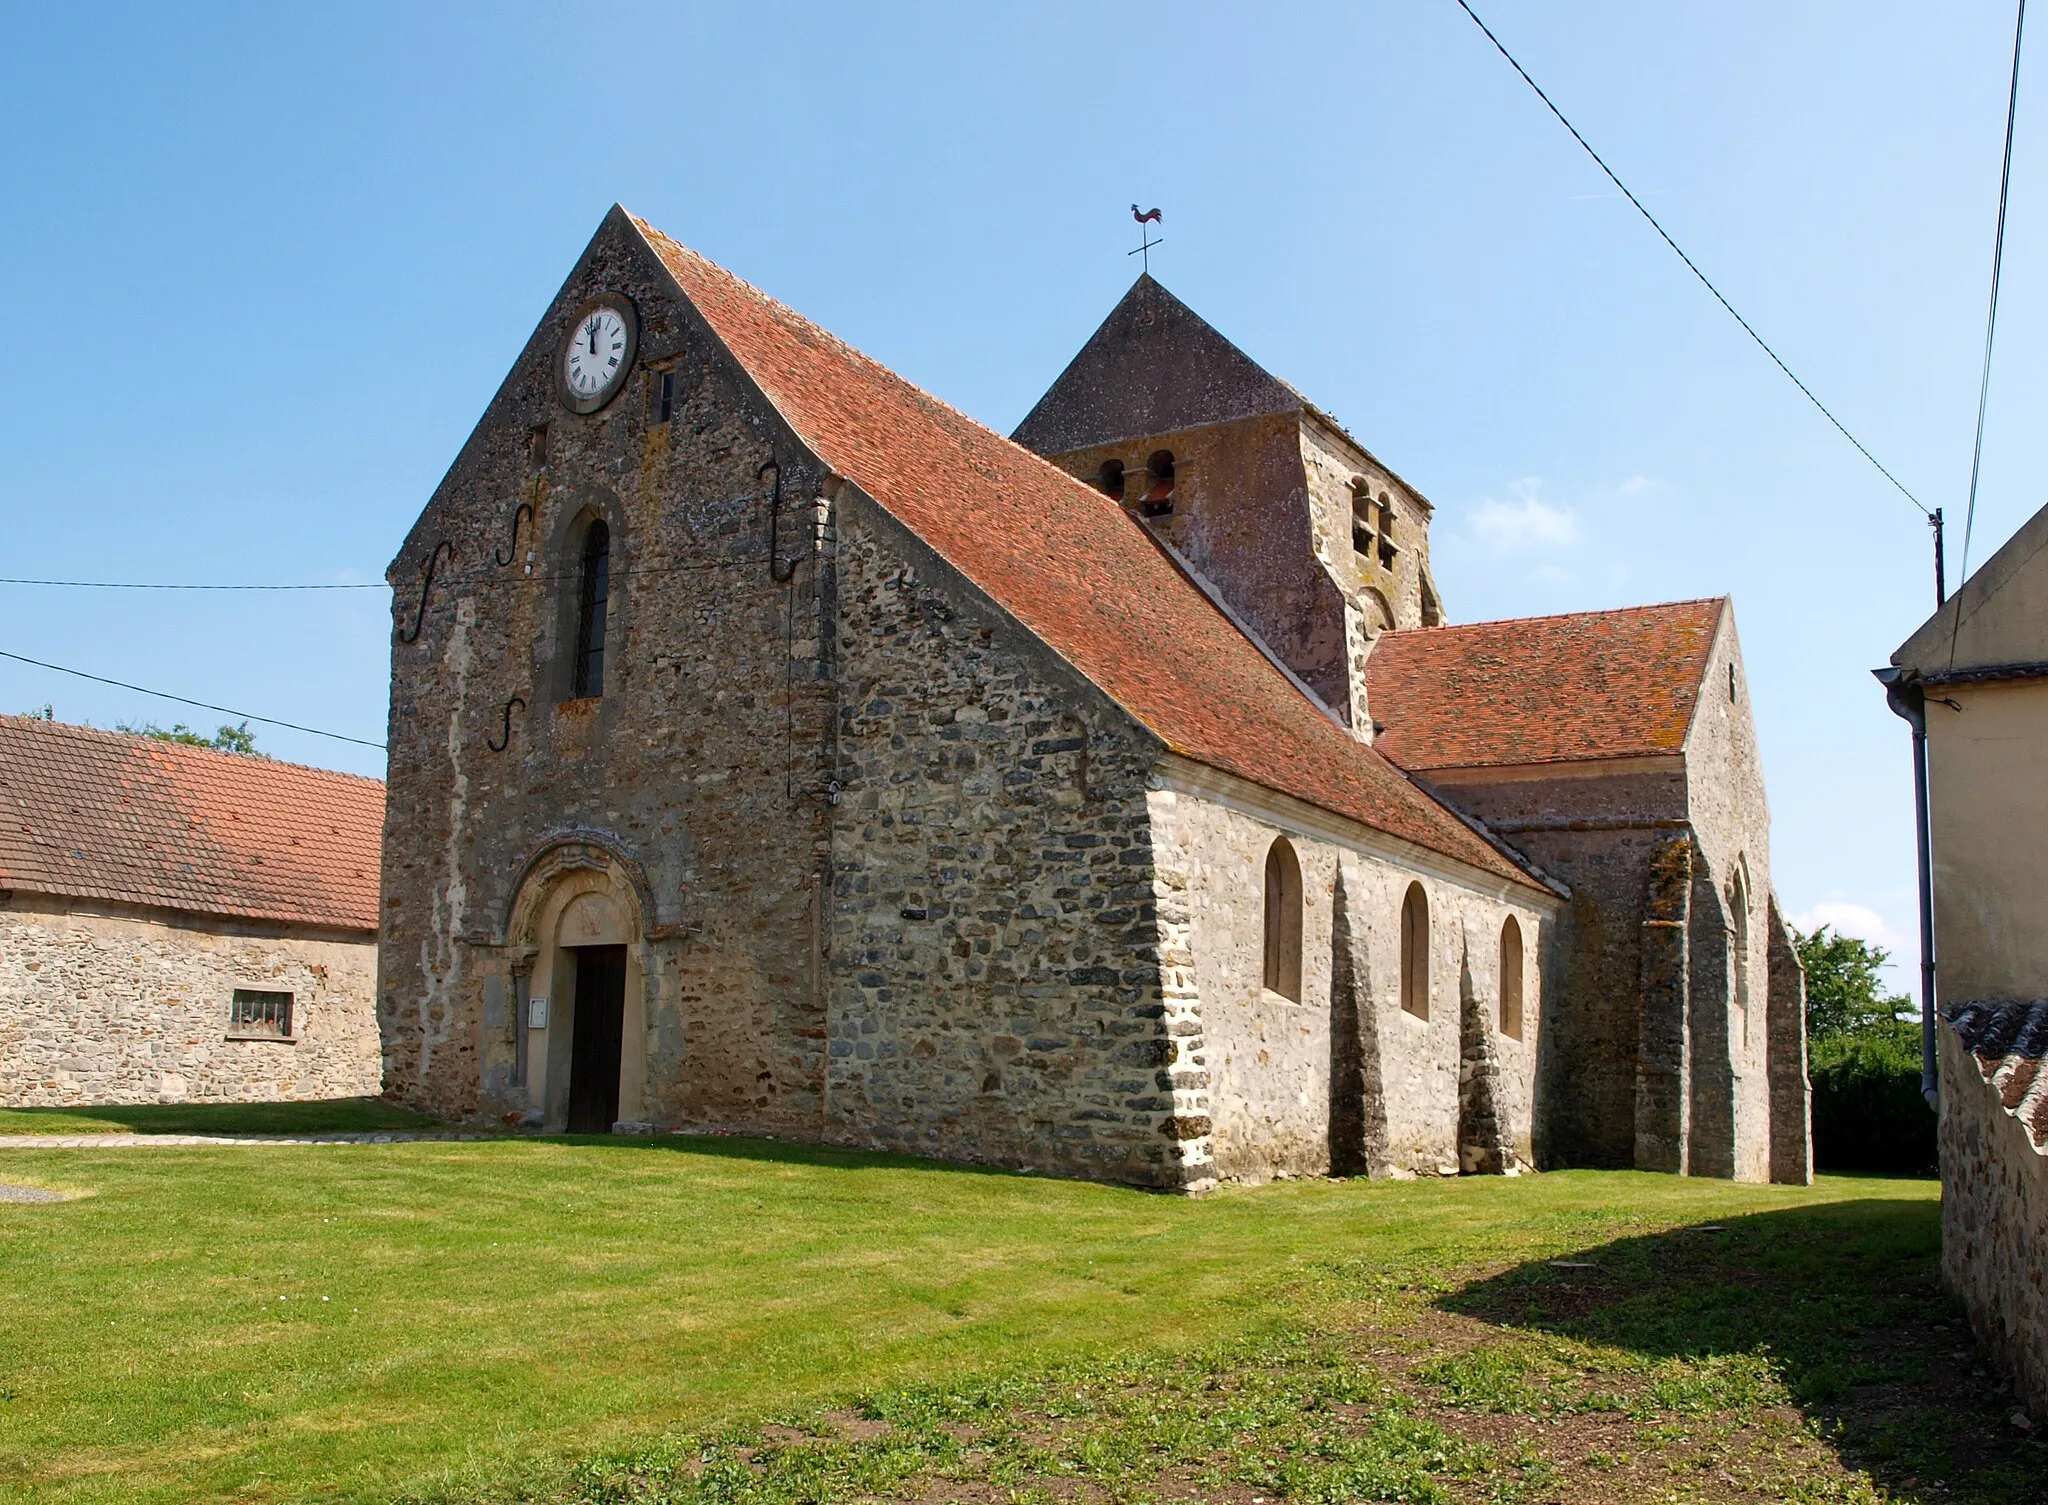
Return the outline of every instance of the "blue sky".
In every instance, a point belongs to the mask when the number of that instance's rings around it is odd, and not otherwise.
[[[1606,183],[1450,0],[1340,5],[94,6],[16,10],[0,60],[0,269],[19,313],[0,387],[6,573],[121,580],[375,581],[606,207],[617,199],[975,416],[1010,429],[1133,277],[1131,200],[1166,211],[1155,273],[1256,358],[1312,395],[1436,503],[1435,570],[1453,621],[1732,593],[1771,782],[1776,883],[1793,913],[1847,915],[1910,950],[1912,888],[1907,741],[1868,675],[1932,608],[1926,530],[1917,513],[1794,392]],[[1752,321],[1909,486],[1959,517],[1967,479],[2012,17],[2005,4],[1489,4],[1480,12]],[[382,736],[388,637],[382,591],[237,595],[64,591],[0,586],[0,648],[372,740]],[[2040,503],[2044,339],[2041,74],[2023,79],[2005,300],[1973,559],[1980,561]],[[52,704],[63,720],[219,719],[0,660],[0,710]],[[273,754],[375,774],[377,752],[263,728]]]

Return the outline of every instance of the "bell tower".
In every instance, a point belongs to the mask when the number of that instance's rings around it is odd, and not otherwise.
[[[1443,614],[1428,567],[1430,504],[1288,384],[1272,376],[1148,274],[1139,278],[1015,432],[1013,438],[1088,483],[1131,513],[1221,607],[1335,717],[1367,741],[1373,733],[1365,698],[1365,662],[1380,631],[1439,624]]]

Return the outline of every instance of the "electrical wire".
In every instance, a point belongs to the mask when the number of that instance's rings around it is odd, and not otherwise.
[[[385,581],[329,584],[283,584],[128,582],[8,577],[0,577],[0,585],[140,591],[266,591],[392,589]],[[495,587],[580,581],[580,571],[516,575],[436,576],[436,586]],[[767,563],[767,555],[718,560],[612,569],[611,577],[673,574],[749,567]]]
[[[1924,516],[1932,516],[1930,510],[1843,424],[1738,311],[1626,185],[1465,0],[1455,0],[1460,7],[1617,188],[1724,309],[1825,418]]]
[[[185,583],[117,582],[0,577],[0,585],[8,585],[136,590],[231,591],[303,591],[389,589],[384,581],[368,582],[298,584]]]
[[[2001,276],[2015,128],[2017,95],[2024,28],[2025,0],[2018,3],[1997,215],[1979,398],[1958,589],[1966,582],[1978,490]]]
[[[0,657],[78,678],[201,709],[212,711],[245,721],[252,721],[383,751],[385,744],[229,708],[132,684],[39,660],[0,649]]]

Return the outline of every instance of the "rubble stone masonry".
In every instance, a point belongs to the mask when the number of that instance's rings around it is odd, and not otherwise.
[[[1940,1157],[1942,1176],[1942,1263],[1945,1283],[1962,1299],[1973,1329],[2037,1418],[2048,1414],[2048,1195],[2048,1160],[2013,1109],[2020,1104],[2033,1073],[2008,1069],[1994,1082],[1946,1022],[1939,1031]]]
[[[312,932],[145,910],[93,912],[16,897],[0,910],[0,1104],[11,1106],[119,1105],[187,1101],[262,1101],[376,1095],[382,1065],[374,1011],[376,948],[370,936]],[[284,1039],[230,1036],[230,997],[236,988],[292,993],[292,1034]]]
[[[1461,1080],[1484,1084],[1483,1166],[1527,1159],[1549,897],[1289,802],[1193,784],[1156,735],[797,438],[632,234],[605,231],[561,294],[391,567],[395,605],[379,1013],[392,1095],[440,1114],[563,1127],[577,945],[626,946],[619,1115],[631,1127],[731,1130],[848,1143],[1175,1189],[1330,1168],[1334,1103],[1347,1157],[1379,1173],[1459,1166]],[[630,390],[593,415],[568,415],[554,396],[555,332],[596,292],[629,296],[641,321]],[[1264,853],[1280,833],[1299,841],[1309,882],[1302,1000],[1260,995],[1258,942]],[[611,552],[603,694],[569,693],[578,540],[593,517],[608,524]],[[1499,928],[1512,911],[1527,938],[1526,1039],[1465,1041],[1461,1013],[1494,1015]],[[1395,990],[1401,896],[1419,878],[1431,894],[1433,1007],[1427,1020],[1401,1014]],[[1353,905],[1341,968],[1332,918],[1340,868]]]

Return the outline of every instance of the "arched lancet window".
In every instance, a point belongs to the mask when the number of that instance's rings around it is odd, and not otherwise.
[[[1142,501],[1142,511],[1146,517],[1168,516],[1174,511],[1175,461],[1171,452],[1162,450],[1152,454],[1147,461],[1149,484]]]
[[[1098,472],[1097,485],[1105,494],[1118,501],[1123,499],[1125,488],[1125,465],[1121,459],[1111,459],[1103,461]]]
[[[1421,883],[1415,882],[1410,885],[1403,902],[1401,917],[1400,984],[1401,1004],[1404,1010],[1420,1018],[1428,1019],[1430,998],[1430,947],[1428,902]]]
[[[600,518],[592,518],[585,530],[582,543],[574,661],[571,691],[573,697],[599,696],[603,694],[609,566],[609,526]]]
[[[1267,853],[1264,882],[1264,988],[1290,1000],[1299,1001],[1301,994],[1303,911],[1303,892],[1300,865],[1291,845],[1284,837],[1275,840]]]
[[[1499,959],[1499,1008],[1501,1033],[1518,1040],[1523,1037],[1523,985],[1524,957],[1522,933],[1517,919],[1511,915],[1504,922],[1500,936]]]

